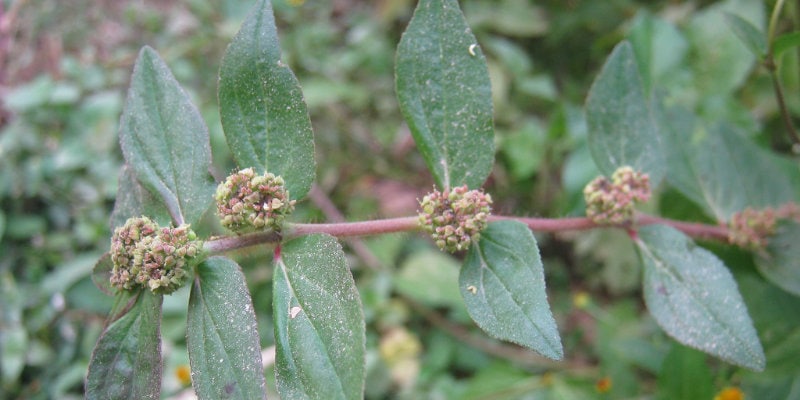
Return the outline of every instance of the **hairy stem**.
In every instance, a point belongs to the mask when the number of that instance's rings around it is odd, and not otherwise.
[[[204,250],[212,254],[233,250],[266,243],[277,243],[284,239],[289,239],[315,233],[324,233],[341,238],[413,231],[419,229],[417,216],[365,221],[311,224],[307,223],[287,224],[282,233],[266,232],[237,236],[224,237],[210,240],[204,244]],[[613,227],[631,230],[631,226],[614,226],[598,225],[588,218],[582,217],[560,218],[535,218],[504,216],[491,216],[489,221],[510,220],[515,220],[525,224],[534,232],[551,232],[585,230],[608,227]],[[728,228],[723,226],[679,221],[643,214],[636,214],[636,225],[640,226],[656,224],[662,224],[670,226],[693,238],[728,242]]]

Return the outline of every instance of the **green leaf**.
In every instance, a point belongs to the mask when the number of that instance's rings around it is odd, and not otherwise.
[[[393,277],[395,289],[399,292],[412,299],[433,307],[440,307],[444,306],[459,307],[462,303],[459,293],[458,286],[459,263],[452,257],[436,249],[414,253],[403,263],[398,274]]]
[[[650,312],[662,328],[680,343],[718,357],[728,362],[755,370],[763,370],[765,363],[764,353],[735,281],[723,263],[710,252],[697,246],[692,240],[673,228],[661,225],[653,225],[640,228],[637,243],[645,267],[643,284],[645,301]]]
[[[120,143],[127,164],[131,166],[139,182],[164,204],[176,224],[197,222],[209,207],[215,187],[209,171],[211,160],[208,130],[199,112],[179,85],[166,65],[152,48],[145,46],[140,52],[135,65],[129,91],[120,123]]]
[[[96,262],[93,267],[91,277],[93,284],[103,293],[108,296],[114,296],[117,290],[110,284],[110,278],[112,273],[113,265],[110,257],[110,253],[106,252]]]
[[[666,110],[660,109],[656,111],[663,127],[664,150],[667,156],[668,173],[667,180],[686,196],[706,210],[708,214],[720,221],[728,221],[732,214],[748,207],[760,208],[780,205],[793,200],[792,182],[774,155],[754,144],[735,127],[725,124],[704,125],[690,113],[678,107]]]
[[[588,141],[593,159],[603,173],[610,176],[619,167],[627,165],[648,174],[652,185],[657,185],[664,176],[664,160],[658,126],[654,120],[650,102],[630,43],[624,41],[615,47],[590,89],[585,105],[588,128]]]
[[[187,324],[187,344],[194,388],[199,399],[266,399],[266,391],[255,312],[245,279],[238,265],[232,260],[222,257],[212,257],[199,264],[190,296]]]
[[[669,400],[679,399],[686,400],[707,400],[713,398],[713,384],[711,372],[707,363],[705,354],[678,344],[674,344],[664,360],[658,375],[658,399]]]
[[[489,224],[477,242],[472,245],[462,268],[459,279],[460,290],[470,315],[480,328],[496,338],[516,343],[534,350],[547,357],[557,360],[563,358],[563,351],[557,327],[547,300],[542,262],[539,254],[536,240],[526,225],[515,221],[497,221]]]
[[[491,86],[486,61],[455,0],[421,0],[398,46],[396,61],[396,89],[400,107],[418,147],[438,186],[448,188],[465,184],[472,188],[480,187],[491,172],[494,159],[494,152]]]
[[[673,90],[676,85],[680,86],[680,82],[684,78],[689,44],[682,32],[670,22],[645,11],[640,11],[632,22],[632,26],[627,35],[634,51],[646,92],[650,92],[654,86],[661,87],[667,87]],[[663,49],[670,49],[664,52]]]
[[[113,210],[110,219],[110,225],[112,233],[115,228],[124,225],[128,218],[143,216],[147,216],[156,222],[161,225],[167,225],[170,220],[169,212],[163,203],[146,189],[138,180],[130,166],[124,165],[119,177],[117,194]]]
[[[299,84],[289,67],[282,62],[277,33],[270,1],[259,0],[226,51],[220,70],[219,93],[221,121],[230,148],[240,167],[254,167],[261,173],[265,170],[283,177],[292,198],[299,199],[307,195],[315,176],[315,168],[313,134],[308,112]]]
[[[275,324],[277,389],[283,398],[359,399],[363,397],[365,378],[365,324],[360,298],[340,245],[332,236],[316,234],[295,239],[285,244],[276,254],[274,280],[274,299],[273,304]]]
[[[800,240],[800,224],[793,222],[786,222],[779,225],[775,236],[769,238],[766,250],[758,253],[756,263],[758,269],[770,282],[784,290],[800,297],[800,246],[797,245]]]
[[[795,31],[778,36],[775,40],[773,46],[774,57],[777,59],[779,57],[787,50],[800,46],[800,31]]]
[[[748,21],[737,15],[732,13],[726,12],[724,15],[727,23],[736,35],[756,57],[761,58],[765,56],[767,49],[767,45],[765,35],[763,32]]]
[[[126,292],[118,295],[117,306],[110,317],[115,320],[106,329],[98,340],[91,359],[86,384],[86,399],[156,399],[160,398],[162,364],[160,334],[162,296],[154,294],[147,289],[131,296]],[[128,301],[135,301],[132,307]]]

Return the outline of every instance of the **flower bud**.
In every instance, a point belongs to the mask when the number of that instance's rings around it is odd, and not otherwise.
[[[226,180],[219,185],[215,194],[218,215],[223,226],[237,233],[245,233],[271,229],[275,231],[280,231],[285,219],[294,209],[295,201],[289,199],[289,193],[285,188],[284,178],[268,173],[258,176],[252,168],[246,168],[229,176]]]
[[[583,192],[586,205],[586,215],[597,224],[610,225],[629,224],[632,220],[636,203],[645,202],[650,199],[651,193],[648,175],[635,171],[630,167],[624,166],[617,169],[612,176],[611,182],[604,176],[596,178],[585,187]]]
[[[420,202],[419,221],[422,228],[429,233],[438,247],[451,253],[468,249],[472,242],[476,241],[479,236],[479,232],[485,229],[491,210],[492,199],[490,195],[478,190],[469,190],[466,185],[441,192],[435,190],[423,197]]]
[[[166,227],[162,228],[147,217],[129,218],[123,227],[117,228],[112,237],[111,254],[112,264],[111,285],[122,290],[134,290],[145,286],[155,293],[166,294],[172,293],[184,284],[190,260],[200,253],[202,242],[196,239],[195,233],[186,224],[176,228]]]

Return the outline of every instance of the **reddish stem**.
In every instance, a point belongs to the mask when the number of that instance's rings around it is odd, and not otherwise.
[[[353,222],[310,224],[287,224],[282,235],[274,232],[267,232],[238,236],[226,237],[205,242],[205,250],[211,253],[217,253],[265,243],[277,243],[284,239],[289,239],[315,233],[325,233],[339,238],[411,231],[418,229],[418,218],[414,216],[388,219]],[[551,232],[583,230],[605,227],[618,227],[630,231],[631,226],[610,226],[598,225],[588,218],[582,217],[558,218],[534,218],[503,216],[490,216],[489,221],[514,220],[524,223],[532,230],[536,232]],[[644,214],[636,214],[636,225],[640,226],[658,224],[668,225],[694,238],[727,242],[728,234],[728,229],[723,226],[678,221]]]

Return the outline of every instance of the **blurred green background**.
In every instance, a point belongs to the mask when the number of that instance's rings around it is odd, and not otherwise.
[[[216,91],[219,60],[252,4],[245,0],[0,0],[0,319],[0,399],[80,399],[88,360],[112,301],[93,286],[90,275],[95,260],[109,248],[109,214],[113,206],[121,160],[116,129],[135,57],[141,45],[150,45],[160,53],[199,108],[210,129],[217,179],[235,168],[220,128]],[[459,260],[436,251],[422,235],[390,235],[344,242],[362,297],[368,329],[367,398],[500,399],[640,399],[659,398],[710,399],[727,386],[741,387],[751,399],[800,399],[800,365],[791,355],[800,354],[800,300],[775,289],[755,273],[750,254],[712,245],[736,276],[768,355],[768,371],[758,374],[740,370],[673,343],[657,327],[641,303],[638,259],[624,233],[601,230],[578,234],[537,235],[545,264],[550,300],[565,344],[566,360],[556,363],[491,339],[474,328],[456,290]],[[737,13],[763,29],[773,2],[738,0],[716,1],[463,0],[462,7],[488,58],[495,105],[497,164],[487,184],[499,214],[558,217],[582,213],[581,189],[597,173],[588,151],[582,105],[593,78],[614,45],[625,37],[653,44],[660,82],[680,101],[708,120],[730,120],[761,145],[786,154],[789,148],[768,77],[722,20],[722,10]],[[319,189],[311,200],[301,201],[295,220],[322,222],[343,214],[349,221],[411,214],[433,183],[398,112],[393,79],[394,49],[416,3],[410,0],[273,1],[285,60],[294,69],[304,90],[315,131]],[[164,398],[186,398],[185,318],[188,290],[164,299]],[[265,350],[272,346],[270,253],[251,249],[238,255],[250,284]],[[675,191],[664,187],[649,211],[687,220],[707,221],[700,210]],[[791,111],[799,115],[797,53],[790,51],[778,61]],[[797,2],[789,2],[780,29],[793,30],[800,16]],[[219,232],[210,217],[200,232]],[[275,391],[271,366],[266,371],[271,391]]]

